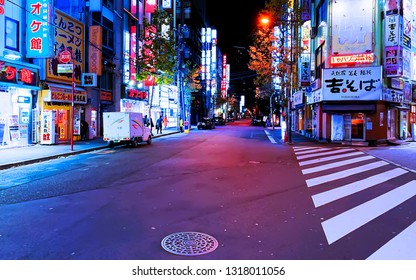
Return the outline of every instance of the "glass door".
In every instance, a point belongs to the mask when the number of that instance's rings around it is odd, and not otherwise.
[[[351,139],[354,140],[365,140],[365,127],[364,122],[365,118],[365,114],[361,113],[354,113],[352,114],[351,123]]]

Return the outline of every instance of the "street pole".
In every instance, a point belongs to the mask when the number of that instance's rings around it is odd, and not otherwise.
[[[294,36],[293,23],[293,13],[291,13],[290,24],[290,75],[290,89],[288,95],[288,103],[287,101],[288,107],[288,113],[287,111],[288,117],[287,131],[288,135],[288,143],[291,144],[292,142],[292,133],[291,129],[292,125],[291,108],[291,102],[293,87],[293,40]]]
[[[72,59],[72,83],[71,90],[72,88],[71,101],[71,115],[70,134],[70,139],[71,151],[74,151],[74,142],[73,138],[74,134],[74,83],[75,85],[74,78],[74,60]],[[71,55],[72,57],[72,52]]]
[[[275,94],[271,94],[270,97],[270,120],[272,124],[272,130],[274,130],[274,126],[273,113],[272,99],[274,95]]]

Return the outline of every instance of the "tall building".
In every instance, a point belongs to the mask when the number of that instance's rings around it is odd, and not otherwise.
[[[318,1],[304,0],[300,2],[304,22],[300,29],[301,33],[301,46],[304,50],[299,61],[299,80],[304,90],[293,93],[292,114],[293,118],[292,129],[300,131],[316,139],[351,144],[374,144],[401,139],[408,139],[412,133],[414,138],[416,89],[415,82],[416,78],[413,63],[415,55],[414,18],[415,6],[411,0],[391,1],[362,1],[356,0]]]

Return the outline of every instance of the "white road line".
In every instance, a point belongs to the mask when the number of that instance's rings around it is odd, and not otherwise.
[[[389,164],[387,162],[383,161],[379,161],[372,163],[368,164],[358,167],[352,168],[338,172],[327,175],[321,176],[306,180],[306,185],[307,183],[308,187],[312,187],[320,184],[332,181],[350,176],[373,169]]]
[[[298,161],[299,160],[307,158],[311,158],[313,157],[324,156],[334,154],[343,153],[351,151],[355,151],[352,149],[341,149],[332,151],[328,152],[325,152],[313,154],[298,156],[297,157]]]
[[[379,184],[400,176],[409,172],[400,168],[396,168],[367,178],[362,180],[358,181],[333,189],[312,196],[315,207],[319,207],[326,204],[361,191],[372,187]]]
[[[271,143],[276,144],[277,143],[267,130],[264,130]]]
[[[299,166],[303,166],[311,164],[319,163],[332,160],[349,157],[359,155],[365,154],[362,152],[352,152],[350,153],[344,154],[331,156],[323,158],[321,158],[310,160],[303,161],[299,162]]]
[[[416,221],[400,233],[367,258],[369,260],[416,260]]]
[[[408,183],[386,193],[349,210],[338,215],[321,223],[329,245],[360,227],[390,210],[416,195],[416,180],[415,180]]]
[[[304,175],[330,169],[354,163],[356,163],[372,159],[374,159],[374,157],[372,156],[363,156],[361,157],[357,157],[357,158],[340,161],[334,163],[326,164],[311,168],[303,169],[302,172]]]
[[[300,151],[295,151],[295,154],[298,155],[308,154],[313,153],[327,151],[332,149],[330,148],[316,148],[312,150]]]
[[[316,147],[293,147],[293,148],[295,152],[298,151],[308,150],[312,149],[316,149]]]

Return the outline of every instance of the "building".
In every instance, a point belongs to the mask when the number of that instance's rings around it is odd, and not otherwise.
[[[415,121],[415,71],[412,65],[415,55],[415,39],[412,32],[416,27],[412,24],[415,7],[410,0],[394,1],[360,1],[356,0],[318,1],[303,0],[300,4],[304,22],[301,28],[301,43],[305,50],[299,62],[299,80],[304,90],[293,94],[292,118],[293,118],[292,128],[318,140],[351,144],[374,144],[407,139],[414,133]]]

